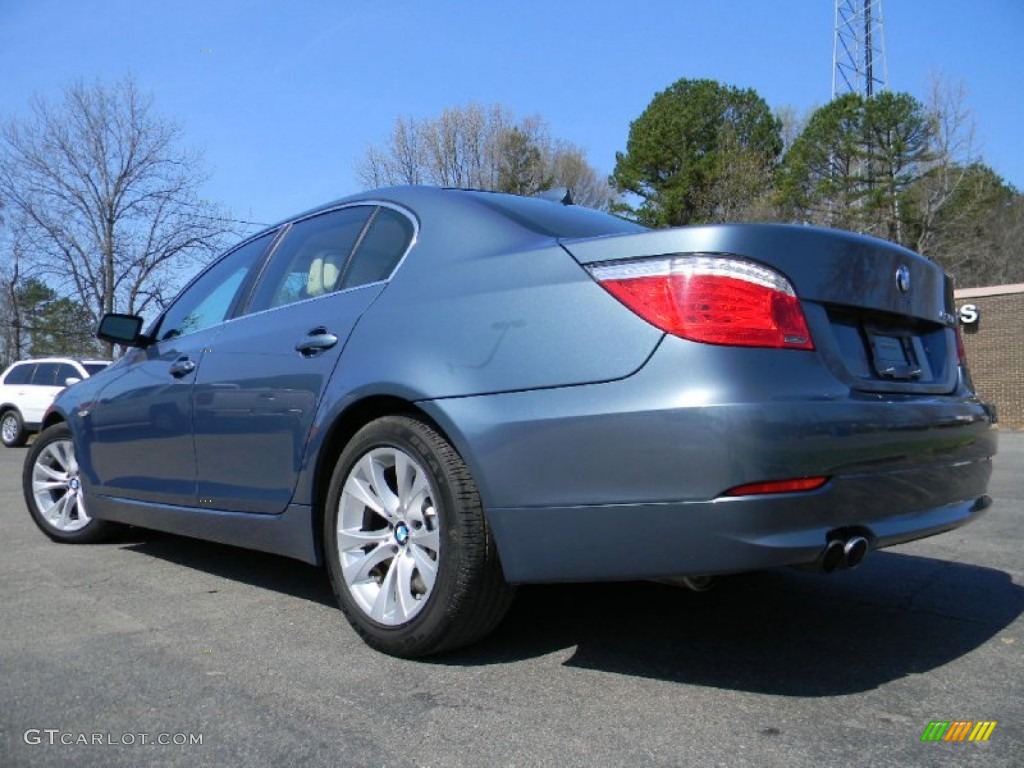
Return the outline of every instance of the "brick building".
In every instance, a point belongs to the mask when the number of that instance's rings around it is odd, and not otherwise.
[[[1024,284],[1005,285],[959,290],[955,292],[956,305],[960,314],[967,359],[977,391],[983,399],[996,405],[1001,427],[1024,430]]]

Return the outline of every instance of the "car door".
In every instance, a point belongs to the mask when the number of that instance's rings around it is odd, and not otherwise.
[[[91,479],[93,492],[126,499],[186,506],[197,506],[195,453],[192,432],[192,387],[217,328],[234,311],[252,283],[254,271],[272,238],[272,233],[249,242],[225,255],[199,276],[180,295],[150,330],[156,341],[144,348],[131,350],[114,370],[88,413],[88,436],[80,457],[81,468]]]
[[[281,513],[291,499],[318,404],[353,326],[383,289],[384,281],[412,240],[413,224],[407,217],[389,208],[361,205],[329,211],[295,223],[276,248],[254,292],[246,314],[225,324],[213,341],[195,381],[195,438],[200,504],[217,509],[263,513]],[[392,250],[388,261],[374,255],[383,246]],[[379,241],[388,228],[393,232],[387,244]]]

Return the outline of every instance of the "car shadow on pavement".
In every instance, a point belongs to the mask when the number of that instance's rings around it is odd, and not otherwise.
[[[123,549],[157,558],[228,579],[321,604],[335,606],[336,602],[325,573],[322,568],[281,556],[134,527],[123,533],[120,544]]]
[[[781,570],[731,577],[709,592],[694,593],[682,588],[650,583],[533,586],[521,588],[511,612],[496,632],[476,646],[438,658],[437,663],[464,665],[506,663],[574,648],[564,665],[703,686],[789,696],[835,696],[869,690],[904,676],[932,670],[974,650],[1012,623],[1024,610],[1024,589],[1014,584],[1009,575],[999,570],[902,554],[878,552],[860,569],[828,576]]]
[[[428,663],[464,666],[505,664],[569,650],[566,666],[710,687],[792,696],[833,696],[867,691],[905,676],[927,672],[979,648],[1024,613],[1024,590],[1005,572],[985,567],[890,552],[877,552],[860,569],[824,576],[783,569],[731,577],[706,593],[648,582],[521,586],[509,614],[493,634],[469,648],[424,660]],[[131,529],[121,542],[122,548],[225,578],[324,605],[336,605],[323,569],[278,556],[141,529]]]

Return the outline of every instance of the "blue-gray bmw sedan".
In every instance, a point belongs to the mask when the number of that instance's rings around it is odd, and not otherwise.
[[[366,192],[296,216],[239,244],[194,278],[150,327],[131,315],[107,315],[98,335],[129,350],[115,365],[59,395],[26,459],[23,485],[30,512],[44,533],[61,542],[95,542],[126,523],[325,563],[340,606],[354,628],[374,648],[408,658],[455,648],[481,638],[501,620],[517,583],[671,578],[699,588],[715,575],[789,565],[831,570],[855,566],[876,549],[946,531],[971,521],[991,503],[986,493],[996,442],[993,411],[974,394],[959,341],[950,280],[935,263],[891,243],[843,232],[784,225],[711,225],[653,231],[602,213],[554,200],[475,191],[409,187]]]

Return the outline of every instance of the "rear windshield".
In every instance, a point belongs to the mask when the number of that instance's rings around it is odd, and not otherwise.
[[[645,227],[615,216],[588,208],[572,205],[568,206],[548,200],[482,192],[468,192],[475,200],[527,229],[542,235],[560,238],[582,238],[602,235],[635,233],[647,231]]]

